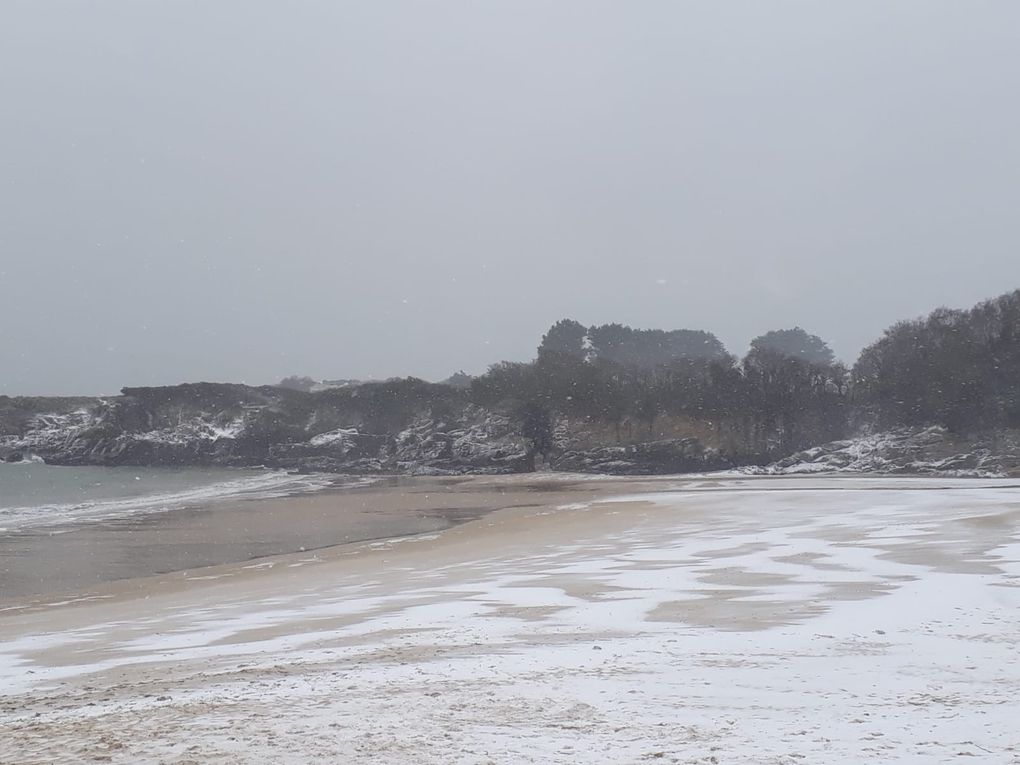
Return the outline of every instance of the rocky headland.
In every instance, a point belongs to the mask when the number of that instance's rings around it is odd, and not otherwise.
[[[279,387],[204,383],[148,388],[125,388],[119,396],[104,398],[0,398],[0,461],[40,460],[56,465],[265,466],[295,471],[361,474],[498,474],[550,470],[623,475],[673,474],[737,468],[750,473],[860,472],[971,475],[1020,475],[1020,433],[1003,431],[962,438],[941,427],[897,429],[824,444],[776,460],[724,450],[678,428],[668,437],[642,438],[614,436],[561,417],[542,453],[514,413],[476,405],[455,387],[414,380],[398,380],[318,392],[302,392]]]
[[[692,437],[584,449],[561,434],[557,449],[541,456],[515,416],[473,404],[457,388],[415,381],[394,381],[314,393],[269,386],[200,383],[156,388],[125,388],[119,396],[93,399],[0,398],[0,459],[10,462],[36,458],[55,465],[264,466],[298,471],[361,474],[491,474],[528,472],[544,467],[568,471],[631,474],[673,473],[727,467],[730,463]]]

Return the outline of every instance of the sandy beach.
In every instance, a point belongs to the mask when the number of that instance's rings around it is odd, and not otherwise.
[[[497,479],[393,477],[367,478],[365,484],[284,498],[238,501],[30,529],[0,535],[0,608],[48,601],[51,597],[78,595],[109,582],[139,578],[328,547],[439,531],[498,509],[555,505],[568,491],[572,501],[587,501],[626,490],[620,480],[559,476],[549,481],[527,475]]]
[[[148,576],[97,581],[75,593],[25,596],[0,613],[0,763],[100,762],[142,763],[772,763],[947,762],[1020,763],[1020,487],[1014,481],[895,478],[694,478],[587,480],[566,476],[518,476],[378,487],[365,509],[435,521],[412,536],[370,540]],[[337,499],[322,494],[252,510],[267,524],[302,526],[293,519],[325,513]],[[190,526],[182,514],[174,522],[182,535]]]

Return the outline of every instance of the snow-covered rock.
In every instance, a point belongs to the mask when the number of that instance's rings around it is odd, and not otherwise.
[[[410,427],[396,436],[392,457],[400,469],[418,473],[424,467],[432,474],[527,472],[534,466],[531,444],[519,435],[514,423],[507,417],[469,404],[455,421],[436,421],[426,417],[417,418]]]
[[[1013,431],[1000,431],[967,437],[957,436],[939,425],[926,428],[905,428],[865,435],[858,438],[833,442],[802,451],[763,467],[748,467],[741,470],[750,474],[785,475],[826,472],[913,474],[984,477],[1020,474],[1020,433]]]
[[[161,388],[135,388],[108,399],[63,399],[49,407],[46,399],[4,400],[0,413],[0,460],[16,461],[37,456],[51,463],[75,465],[264,465],[306,472],[439,474],[527,472],[536,469],[533,443],[521,436],[521,424],[508,415],[468,403],[465,395],[418,381],[362,390],[307,393],[276,388],[201,383]],[[741,468],[749,473],[780,474],[831,472],[936,474],[954,476],[1020,475],[1020,430],[990,432],[965,438],[938,427],[893,430],[812,447],[764,467]],[[620,444],[618,436],[592,428],[571,431],[563,421],[555,423],[548,467],[561,471],[639,475],[695,472],[731,468],[747,457],[721,454],[692,436]]]
[[[601,447],[587,450],[568,450],[550,460],[553,468],[560,471],[630,475],[668,474],[694,472],[731,467],[713,450],[704,448],[697,438],[677,438],[626,445]]]
[[[347,400],[285,390],[201,383],[170,388],[130,389],[121,396],[66,411],[19,411],[19,420],[0,423],[0,459],[23,460],[35,454],[53,464],[142,465],[263,465],[310,472],[442,474],[523,472],[534,468],[531,443],[518,434],[519,426],[506,416],[464,402],[435,408],[427,401],[403,400],[408,410],[403,419],[365,417],[365,406]],[[400,429],[373,433],[369,428],[388,422],[401,422]]]

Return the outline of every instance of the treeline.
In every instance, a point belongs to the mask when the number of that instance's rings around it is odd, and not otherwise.
[[[940,308],[925,319],[898,323],[862,352],[852,370],[837,362],[825,341],[798,328],[768,332],[755,339],[743,360],[731,355],[713,334],[701,331],[637,330],[617,324],[587,327],[570,320],[559,321],[543,338],[535,360],[527,363],[501,362],[471,382],[470,398],[481,405],[503,407],[515,414],[540,453],[550,450],[557,416],[583,418],[617,427],[626,422],[645,426],[650,434],[659,417],[678,417],[710,425],[746,456],[770,457],[845,436],[862,424],[877,427],[941,424],[959,432],[983,428],[1020,427],[1020,290],[961,312]]]
[[[937,309],[926,318],[898,323],[886,331],[882,338],[863,351],[853,369],[852,387],[856,416],[880,426],[941,424],[957,432],[1004,427],[1020,427],[1020,289],[965,310]]]
[[[266,432],[279,436],[311,416],[325,428],[351,423],[373,433],[403,428],[417,412],[427,410],[440,419],[452,417],[470,403],[512,414],[540,453],[550,453],[558,422],[587,423],[615,430],[619,439],[641,440],[685,434],[685,428],[713,434],[713,444],[744,460],[773,459],[803,448],[848,436],[860,428],[943,425],[958,433],[999,428],[1020,428],[1020,294],[1020,289],[967,310],[938,309],[925,318],[897,323],[863,351],[851,369],[838,362],[824,340],[799,328],[772,331],[755,338],[743,359],[733,355],[709,332],[690,330],[640,330],[616,324],[587,327],[571,319],[555,323],[543,337],[532,362],[499,362],[478,378],[460,374],[440,385],[409,378],[300,394],[284,408],[295,422],[266,422]],[[281,417],[267,410],[266,419]]]
[[[542,340],[535,362],[526,363],[501,362],[472,382],[471,397],[481,405],[507,407],[521,419],[525,435],[533,439],[539,452],[547,452],[551,445],[553,424],[557,416],[581,417],[619,427],[626,421],[644,426],[650,434],[657,419],[667,415],[708,424],[745,454],[768,455],[839,437],[847,429],[846,372],[823,341],[799,328],[769,333],[753,340],[751,350],[742,361],[728,353],[716,337],[708,332],[637,330],[613,324],[588,330],[567,319],[554,325]]]

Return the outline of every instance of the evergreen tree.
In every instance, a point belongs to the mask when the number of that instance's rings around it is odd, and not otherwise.
[[[540,356],[546,353],[561,353],[580,358],[584,357],[585,351],[584,345],[588,330],[578,322],[568,319],[564,319],[555,323],[543,337],[539,349]]]
[[[835,360],[834,354],[824,340],[817,336],[808,333],[798,326],[792,329],[776,330],[768,332],[751,341],[751,353],[769,352],[781,356],[793,358],[815,365],[831,365]]]

